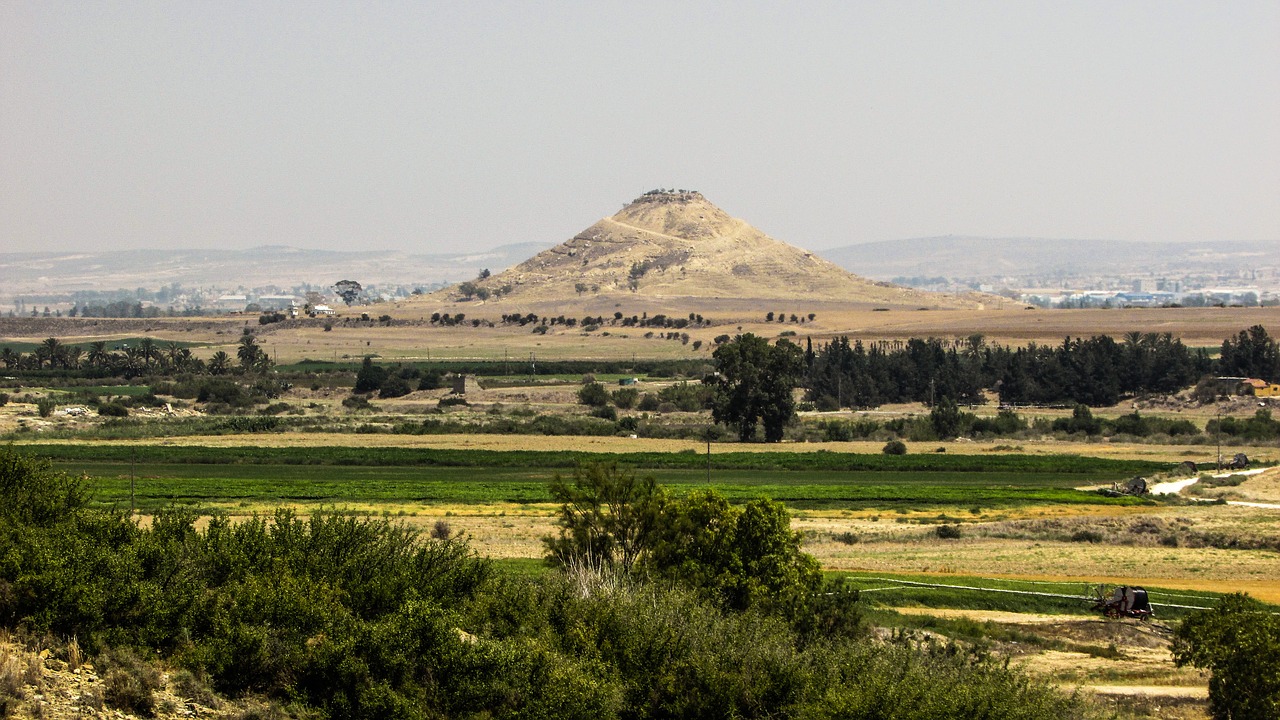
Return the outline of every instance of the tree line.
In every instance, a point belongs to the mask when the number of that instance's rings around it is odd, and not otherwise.
[[[922,402],[932,405],[944,397],[960,404],[982,403],[985,390],[996,391],[1002,404],[1081,404],[1095,407],[1116,404],[1121,398],[1149,394],[1169,394],[1185,389],[1206,375],[1259,378],[1270,381],[1280,380],[1280,351],[1263,326],[1254,326],[1222,342],[1220,357],[1214,359],[1206,350],[1190,348],[1169,334],[1130,332],[1119,341],[1107,335],[1066,339],[1056,346],[1033,344],[1017,348],[990,344],[980,335],[971,335],[959,348],[935,338],[908,340],[901,348],[889,349],[841,337],[805,354],[806,371],[802,381],[807,399],[821,409],[844,407],[870,407],[899,402]]]
[[[173,341],[162,343],[150,337],[143,337],[134,344],[123,344],[113,349],[108,341],[95,341],[85,345],[73,344],[51,337],[41,342],[29,353],[18,352],[9,347],[0,348],[0,364],[8,371],[59,371],[82,374],[94,377],[135,377],[157,374],[198,374],[221,375],[233,373],[267,373],[274,367],[274,361],[247,330],[239,340],[234,358],[225,351],[218,350],[207,360],[196,357],[187,346]]]

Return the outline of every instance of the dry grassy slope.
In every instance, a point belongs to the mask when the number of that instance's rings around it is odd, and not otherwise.
[[[985,302],[1001,302],[995,298],[959,297],[912,290],[860,278],[815,255],[773,239],[743,221],[730,216],[695,192],[657,192],[644,194],[615,215],[599,221],[567,241],[478,284],[491,290],[510,285],[513,290],[504,302],[533,303],[579,299],[585,302],[606,298],[785,299],[934,307],[977,308]],[[632,267],[648,266],[632,288]],[[578,293],[578,284],[594,289]]]

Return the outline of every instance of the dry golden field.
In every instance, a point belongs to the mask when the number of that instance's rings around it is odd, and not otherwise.
[[[326,320],[310,319],[260,326],[255,315],[221,318],[132,320],[0,318],[0,346],[7,342],[38,342],[50,336],[73,342],[149,335],[163,341],[176,340],[208,344],[195,350],[205,358],[216,350],[233,351],[243,328],[250,328],[277,362],[358,359],[368,354],[402,360],[473,359],[527,361],[531,355],[541,359],[710,358],[710,341],[718,335],[751,332],[770,338],[791,330],[799,341],[810,338],[817,342],[843,335],[868,342],[916,337],[964,338],[977,333],[998,344],[1059,344],[1064,338],[1107,334],[1118,337],[1130,332],[1167,332],[1193,346],[1218,347],[1223,339],[1257,323],[1280,336],[1280,308],[1170,308],[1091,310],[1033,310],[1015,309],[921,310],[898,307],[878,311],[869,305],[825,302],[720,300],[716,299],[620,297],[609,299],[569,299],[556,303],[519,304],[513,301],[441,302],[426,299],[349,309],[329,322],[332,330],[324,331]],[[682,317],[694,311],[711,320],[711,326],[687,329],[691,343],[644,337],[645,329],[604,326],[594,334],[559,326],[540,336],[517,326],[445,328],[429,324],[432,312],[464,313],[468,317],[500,322],[502,314],[534,312],[542,316],[631,315],[646,312]],[[816,317],[801,323],[765,323],[764,316],[768,311]],[[392,325],[357,321],[363,311],[375,318],[385,313],[395,319]],[[692,349],[692,340],[703,340],[700,350]]]

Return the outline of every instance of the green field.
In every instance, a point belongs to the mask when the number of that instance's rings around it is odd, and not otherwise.
[[[173,503],[208,508],[279,502],[337,505],[551,503],[547,484],[556,474],[568,475],[578,463],[615,461],[656,479],[679,493],[707,486],[706,457],[690,453],[655,453],[607,454],[384,448],[241,448],[44,445],[33,451],[51,457],[61,469],[89,477],[98,503],[128,505],[132,483],[137,508],[150,511]],[[1074,457],[1052,458],[1025,456],[893,456],[832,453],[727,453],[712,456],[710,485],[734,502],[770,497],[796,509],[898,509],[1012,507],[1034,504],[1132,504],[1144,502],[1135,498],[1108,498],[1072,489],[1083,484],[1104,483],[1164,465]]]
[[[905,607],[950,608],[1028,613],[1079,615],[1096,615],[1091,609],[1092,601],[1083,599],[1092,597],[1094,586],[1079,582],[1052,582],[956,575],[922,575],[905,573],[829,572],[828,577],[844,577],[850,586],[859,590],[862,598],[870,607]],[[1208,591],[1192,591],[1145,586],[1156,617],[1162,620],[1182,619],[1195,608],[1213,607],[1225,594]],[[1280,610],[1280,606],[1267,605],[1268,609]],[[1075,596],[1070,598],[1053,595]]]

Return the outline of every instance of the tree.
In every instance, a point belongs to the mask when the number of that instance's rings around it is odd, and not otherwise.
[[[1229,338],[1222,343],[1220,367],[1220,375],[1253,377],[1271,381],[1280,380],[1280,349],[1275,340],[1271,339],[1264,326],[1256,325],[1240,332],[1234,340]]]
[[[611,399],[610,394],[601,383],[595,382],[591,382],[582,386],[577,393],[579,403],[594,407],[602,407],[608,405]]]
[[[459,284],[457,288],[459,293],[465,298],[469,299],[474,296],[477,290],[477,286],[474,282],[466,281]]]
[[[364,290],[359,282],[352,280],[341,280],[333,285],[334,291],[344,302],[348,306],[352,305],[359,297]]]
[[[95,341],[90,344],[86,360],[94,369],[103,369],[110,363],[111,355],[107,349],[107,345],[106,341]]]
[[[794,391],[804,369],[803,353],[799,347],[783,339],[772,346],[763,338],[747,333],[719,346],[713,354],[718,372],[714,382],[713,416],[716,422],[737,426],[740,441],[752,440],[758,424],[762,424],[766,442],[777,442],[782,439],[784,427],[795,417]]]
[[[389,374],[387,369],[374,364],[371,358],[367,357],[363,360],[361,368],[357,373],[356,381],[353,390],[357,394],[374,392],[381,389]]]
[[[1177,631],[1172,650],[1177,666],[1191,665],[1211,670],[1209,689],[1210,708],[1214,718],[1220,720],[1260,720],[1280,717],[1280,617],[1265,611],[1261,604],[1246,595],[1237,593],[1225,596],[1214,609],[1199,611],[1187,617]]]
[[[571,484],[557,475],[549,487],[553,499],[561,504],[557,517],[558,537],[543,537],[549,561],[561,565],[577,563],[618,568],[628,573],[647,550],[652,539],[653,527],[667,499],[651,475],[638,479],[633,471],[623,470],[613,463],[582,466],[575,468]]]
[[[782,503],[764,499],[751,501],[740,509],[729,504],[726,498],[713,490],[693,492],[683,498],[666,504],[657,517],[649,554],[644,559],[645,566],[657,574],[690,585],[727,608],[740,611],[758,606],[777,611],[789,619],[794,619],[796,612],[821,585],[822,577],[817,560],[801,551],[801,534],[790,529],[790,517]]]
[[[219,350],[211,356],[207,366],[211,375],[222,375],[229,371],[231,367],[231,360],[229,356],[225,351]]]
[[[253,370],[258,363],[260,355],[265,355],[264,351],[258,346],[254,337],[247,333],[241,336],[237,350],[237,358],[243,370],[248,371]]]
[[[936,436],[940,439],[950,439],[959,435],[962,428],[964,417],[955,402],[948,397],[943,397],[931,410],[929,419]]]

